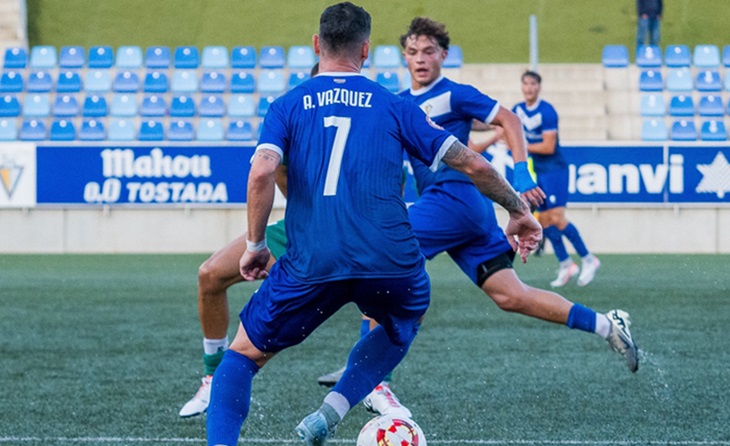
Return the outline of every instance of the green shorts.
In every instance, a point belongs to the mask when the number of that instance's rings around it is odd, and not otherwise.
[[[267,245],[272,254],[275,259],[278,259],[285,253],[286,249],[287,240],[285,228],[285,223],[284,218],[274,223],[269,224],[266,229],[266,235]]]

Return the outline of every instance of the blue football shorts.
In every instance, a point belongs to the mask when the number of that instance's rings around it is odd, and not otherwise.
[[[537,211],[544,211],[558,207],[566,207],[568,200],[568,192],[569,172],[567,168],[554,170],[544,172],[537,173],[537,184],[546,193],[546,199]]]

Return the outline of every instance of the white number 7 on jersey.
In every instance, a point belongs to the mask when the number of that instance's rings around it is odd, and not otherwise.
[[[351,124],[351,118],[347,117],[329,116],[324,118],[324,128],[333,126],[337,128],[333,145],[330,159],[325,180],[324,191],[323,196],[332,196],[336,195],[337,186],[339,178],[344,151]]]

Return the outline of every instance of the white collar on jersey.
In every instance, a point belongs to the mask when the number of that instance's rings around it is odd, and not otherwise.
[[[440,75],[437,79],[435,79],[432,83],[425,87],[417,90],[413,90],[413,88],[410,88],[410,91],[411,95],[415,96],[419,96],[427,93],[428,92],[443,79],[444,79],[444,75]]]
[[[318,76],[327,76],[334,77],[353,76],[364,76],[362,73],[358,72],[322,72],[315,75]]]
[[[541,102],[541,98],[538,98],[535,103],[531,106],[527,106],[527,104],[526,103],[525,108],[526,110],[531,112],[535,110],[540,106]]]

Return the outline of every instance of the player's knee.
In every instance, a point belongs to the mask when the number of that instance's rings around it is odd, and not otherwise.
[[[520,289],[509,289],[505,291],[491,292],[489,295],[501,310],[508,312],[522,313],[526,306],[526,301],[527,295]]]
[[[199,287],[202,292],[209,292],[217,290],[221,285],[222,282],[219,270],[211,260],[210,258],[201,264],[198,270],[198,283]]]

